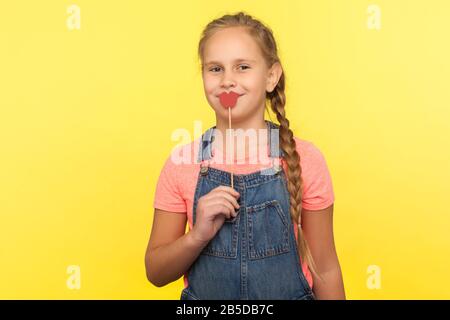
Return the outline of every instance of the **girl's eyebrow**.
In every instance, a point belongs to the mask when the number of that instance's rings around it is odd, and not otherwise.
[[[244,59],[240,58],[242,59],[236,59],[235,58],[234,63],[243,62],[256,62],[255,60],[249,59]],[[210,61],[204,64],[207,66],[207,65],[216,64],[222,64],[218,61]]]

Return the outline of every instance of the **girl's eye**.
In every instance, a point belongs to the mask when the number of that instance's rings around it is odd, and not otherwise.
[[[219,68],[220,67],[213,67],[215,68],[211,68],[210,71],[213,71]]]
[[[220,67],[214,67],[209,70],[210,71],[214,72],[218,69],[220,69]],[[245,68],[241,70],[245,70],[251,67],[247,66],[248,65],[241,65],[238,67],[243,67]]]

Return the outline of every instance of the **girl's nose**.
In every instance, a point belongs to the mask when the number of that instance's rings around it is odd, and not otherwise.
[[[236,86],[236,82],[231,73],[232,72],[225,72],[222,79],[221,84],[222,87],[226,88],[230,87],[234,87]]]

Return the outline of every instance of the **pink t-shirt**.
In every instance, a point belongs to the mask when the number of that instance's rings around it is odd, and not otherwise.
[[[154,208],[183,214],[187,214],[189,229],[193,228],[192,219],[193,201],[201,164],[197,160],[200,137],[192,142],[175,148],[164,164],[157,183],[154,201]],[[324,157],[321,152],[312,142],[294,137],[296,144],[296,149],[299,154],[303,181],[302,208],[309,210],[319,210],[329,207],[334,201],[334,195],[331,177]],[[268,156],[254,151],[258,146],[250,147],[249,153],[235,159],[233,164],[227,161],[220,148],[215,148],[213,144],[213,156],[209,166],[236,174],[248,174],[271,166]],[[313,285],[312,275],[305,261],[302,265],[302,269],[311,289]],[[184,286],[188,286],[187,274],[184,274]],[[286,173],[286,165],[283,160],[282,164]],[[297,231],[294,237],[298,237]]]

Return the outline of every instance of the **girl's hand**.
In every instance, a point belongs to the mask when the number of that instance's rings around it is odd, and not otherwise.
[[[235,209],[240,209],[236,199],[240,196],[238,192],[232,188],[227,186],[219,186],[203,196],[199,198],[196,211],[196,221],[192,231],[195,239],[201,242],[208,242],[213,238],[224,223],[225,219],[234,218],[237,214]]]

